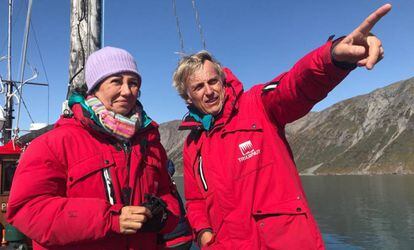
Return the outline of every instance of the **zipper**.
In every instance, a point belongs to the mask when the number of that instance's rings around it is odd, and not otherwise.
[[[127,165],[126,166],[127,170],[126,183],[125,187],[122,188],[122,203],[125,205],[130,205],[131,203],[131,198],[132,190],[129,184],[130,174],[130,163],[131,151],[131,147],[129,143],[123,143],[122,146],[125,156]]]
[[[199,173],[200,177],[203,187],[204,190],[207,191],[208,191],[208,187],[207,182],[204,175],[203,169],[202,158],[200,154],[199,159]]]

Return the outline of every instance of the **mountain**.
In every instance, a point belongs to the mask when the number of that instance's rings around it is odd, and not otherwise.
[[[189,133],[188,129],[184,131],[179,131],[178,128],[181,122],[180,120],[171,121],[164,123],[160,124],[159,130],[161,135],[161,142],[166,150],[169,158],[173,161],[176,168],[176,175],[182,175],[182,169],[183,165],[182,160],[182,154],[183,144],[185,139]]]
[[[310,114],[295,122],[287,128],[288,138],[295,156],[295,160],[300,171],[305,174],[367,174],[414,173],[414,77],[374,91],[368,94],[352,98],[338,103],[320,112]]]
[[[414,174],[414,77],[374,91],[368,94],[355,97],[338,103],[320,112],[312,112],[286,127],[286,133],[294,155],[300,174]],[[162,143],[165,147],[170,158],[175,162],[179,174],[182,170],[182,146],[188,132],[177,131],[180,121],[172,121],[160,125]]]

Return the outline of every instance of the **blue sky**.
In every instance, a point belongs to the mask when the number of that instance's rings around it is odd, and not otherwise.
[[[257,0],[253,1],[229,0],[196,1],[207,47],[223,65],[231,68],[248,89],[255,84],[268,81],[280,73],[289,69],[300,58],[315,48],[323,44],[332,33],[339,36],[348,34],[355,28],[375,9],[388,2],[393,5],[393,10],[374,27],[373,33],[382,39],[385,51],[385,59],[373,70],[357,69],[323,101],[314,108],[315,111],[324,109],[337,102],[352,97],[370,92],[376,89],[414,76],[414,1],[410,0],[389,1],[373,0],[313,0],[291,1]],[[121,47],[132,53],[137,61],[143,80],[141,100],[148,114],[159,123],[182,118],[186,111],[185,105],[171,85],[171,76],[180,57],[174,52],[181,50],[171,0],[124,1],[106,0],[105,4],[104,23],[104,45]],[[45,72],[42,67],[34,35],[37,39],[50,85],[49,92],[49,109],[47,88],[30,86],[24,87],[24,99],[35,122],[46,122],[53,123],[59,116],[62,103],[66,96],[68,80],[69,46],[70,0],[36,0],[33,4],[32,29],[30,35],[28,62],[39,70],[39,76],[35,81],[46,82]],[[184,40],[184,48],[187,53],[193,53],[203,48],[196,24],[191,0],[176,0],[178,15]],[[19,79],[19,67],[27,0],[15,0],[13,32],[13,79]],[[7,54],[7,0],[0,0],[0,56]],[[20,129],[27,129],[30,123],[26,112],[22,109]],[[6,79],[6,61],[0,61],[0,75]],[[26,68],[26,78],[30,76],[30,69]],[[4,97],[0,97],[0,103],[3,104]]]

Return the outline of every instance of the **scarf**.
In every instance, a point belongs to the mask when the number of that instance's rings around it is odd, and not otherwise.
[[[132,114],[128,117],[118,114],[114,113],[113,111],[107,110],[103,104],[99,99],[94,96],[89,95],[86,99],[86,103],[93,111],[99,121],[98,125],[99,125],[116,138],[123,141],[128,141],[132,137],[133,137],[136,131],[141,128],[143,119],[143,112],[142,105],[138,102],[134,109],[132,110]]]

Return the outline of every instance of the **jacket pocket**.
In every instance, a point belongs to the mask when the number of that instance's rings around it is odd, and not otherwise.
[[[215,192],[215,183],[212,177],[211,173],[208,168],[206,168],[204,160],[205,160],[205,158],[199,154],[198,154],[194,163],[193,164],[193,169],[197,183],[198,187],[202,194],[205,199],[212,199],[212,196]]]
[[[309,216],[309,211],[300,199],[296,199],[280,202],[274,202],[270,200],[264,204],[254,204],[252,213],[255,220],[257,229],[263,242],[267,249],[316,249],[316,236],[312,227],[312,222]]]
[[[267,144],[271,139],[264,138],[263,126],[260,120],[251,118],[253,119],[242,119],[233,121],[227,125],[223,132],[223,136],[226,142],[225,147],[226,156],[225,160],[230,158],[232,162],[226,162],[226,165],[232,168],[232,175],[235,180],[240,179],[268,165],[273,161],[273,157],[271,154],[271,147]]]
[[[307,214],[309,210],[303,205],[302,199],[298,198],[285,201],[275,201],[270,197],[269,197],[261,202],[255,202],[253,206],[253,210],[252,212],[254,216],[269,215],[276,215],[287,214],[289,215]]]
[[[149,155],[146,155],[143,161],[144,165],[143,172],[143,177],[144,175],[142,186],[141,186],[143,193],[142,191],[142,195],[149,194],[157,195],[159,191],[159,186],[163,183],[160,183],[160,168],[165,166],[161,165],[160,159],[158,159]]]
[[[247,119],[241,119],[239,120],[233,121],[227,125],[226,126],[223,132],[224,135],[228,133],[232,133],[244,131],[248,132],[249,131],[262,131],[262,126],[259,120]]]
[[[107,176],[113,181],[113,176],[111,179],[111,169],[115,166],[113,158],[111,154],[105,155],[101,154],[97,154],[78,163],[68,169],[67,190],[67,195],[73,197],[82,197],[101,198],[108,199],[107,186],[104,173],[106,169]]]

